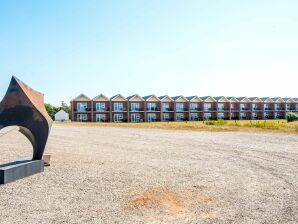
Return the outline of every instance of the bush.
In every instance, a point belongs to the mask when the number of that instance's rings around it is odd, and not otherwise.
[[[298,121],[298,114],[297,113],[289,112],[286,117],[286,118],[288,122]]]

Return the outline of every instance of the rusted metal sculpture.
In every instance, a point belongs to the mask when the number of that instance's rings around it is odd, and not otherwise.
[[[32,89],[22,82],[13,76],[5,96],[0,104],[0,130],[5,127],[12,126],[19,126],[19,131],[27,137],[31,143],[33,147],[33,160],[41,160],[43,155],[46,144],[52,124],[52,120],[48,114],[45,108],[44,103],[44,98],[43,94],[36,91]]]

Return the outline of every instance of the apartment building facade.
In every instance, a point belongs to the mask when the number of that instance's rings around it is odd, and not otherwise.
[[[298,112],[298,98],[285,98],[277,97],[273,98],[267,97],[229,97],[221,96],[217,97],[207,96],[202,97],[194,96],[185,97],[181,95],[172,97],[166,95],[158,97],[154,95],[142,97],[137,94],[127,97],[127,98],[119,94],[109,98],[101,94],[92,99],[83,94],[81,94],[71,101],[71,120],[83,122],[138,122],[179,121],[225,120],[255,120],[278,119],[285,119],[288,112]]]

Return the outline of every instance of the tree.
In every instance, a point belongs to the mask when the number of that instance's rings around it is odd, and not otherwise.
[[[62,109],[66,112],[69,113],[71,112],[70,106],[69,106],[63,101],[62,100],[60,108],[59,109],[59,110]]]
[[[46,103],[45,106],[46,109],[50,117],[53,118],[56,113],[62,109],[66,112],[69,113],[71,112],[70,106],[69,106],[63,101],[62,101],[60,106],[58,107]]]
[[[53,118],[56,113],[58,112],[58,108],[54,106],[50,105],[52,104],[47,104],[46,102],[45,107],[50,117]]]

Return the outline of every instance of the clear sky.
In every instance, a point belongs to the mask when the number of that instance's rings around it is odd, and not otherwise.
[[[137,93],[143,96],[151,94],[173,96],[182,94],[186,96],[192,95],[259,96],[284,96],[298,97],[298,0],[251,0],[247,1],[229,0],[107,0],[50,0],[46,1],[32,0],[8,0],[0,2],[0,98],[5,94],[11,75],[15,75],[33,88],[43,92],[47,102],[57,105],[63,100],[68,102],[82,92],[92,98],[101,93],[109,97],[118,93],[128,96]]]

